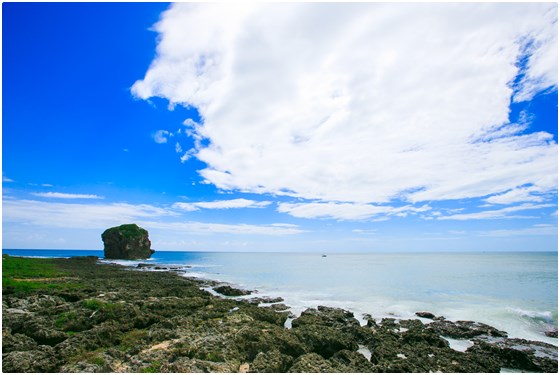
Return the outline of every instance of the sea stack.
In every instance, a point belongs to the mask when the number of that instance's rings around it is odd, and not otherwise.
[[[150,248],[151,243],[148,237],[148,231],[135,224],[124,224],[117,227],[110,228],[104,231],[101,236],[104,243],[104,257],[107,259],[148,259],[155,251]]]

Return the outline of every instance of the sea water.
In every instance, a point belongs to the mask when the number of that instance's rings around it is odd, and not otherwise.
[[[416,311],[428,311],[451,320],[471,320],[485,323],[508,332],[509,336],[548,342],[557,345],[559,340],[544,336],[545,331],[558,326],[558,253],[533,252],[521,253],[489,252],[485,253],[397,253],[340,254],[294,253],[238,253],[157,251],[151,259],[141,262],[161,265],[190,266],[184,275],[232,283],[239,287],[257,291],[254,295],[282,297],[296,315],[307,308],[321,305],[344,308],[353,311],[359,320],[366,313],[374,318],[393,317],[402,319],[415,318]],[[104,256],[101,251],[55,250],[2,250],[10,255],[45,257],[68,257],[78,255]],[[118,263],[135,267],[139,261],[119,261]]]

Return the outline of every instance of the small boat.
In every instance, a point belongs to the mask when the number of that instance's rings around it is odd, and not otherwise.
[[[323,254],[322,257],[327,257],[327,255]]]

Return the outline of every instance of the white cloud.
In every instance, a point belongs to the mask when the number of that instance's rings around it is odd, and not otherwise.
[[[352,232],[355,233],[367,235],[377,234],[377,230],[375,229],[353,229]]]
[[[303,233],[304,231],[294,226],[263,225],[240,224],[205,223],[201,222],[139,222],[144,226],[148,228],[159,229],[167,231],[180,232],[187,234],[225,234],[248,235],[273,235],[277,236]]]
[[[387,216],[406,216],[409,214],[428,211],[432,208],[426,205],[420,207],[416,207],[409,205],[400,207],[382,206],[367,204],[330,202],[316,202],[312,203],[279,203],[277,210],[282,213],[287,213],[292,216],[302,218],[331,218],[341,220],[363,220],[372,218],[378,216],[386,217]]]
[[[167,143],[169,137],[173,135],[169,131],[163,130],[157,130],[152,136],[152,137],[156,143],[161,144]]]
[[[555,207],[555,204],[537,204],[526,203],[518,206],[509,207],[501,209],[495,210],[490,210],[472,213],[449,215],[451,216],[438,216],[437,219],[440,220],[467,220],[490,219],[501,219],[524,218],[535,218],[531,216],[510,215],[511,213],[516,212],[530,210],[535,210],[544,208]]]
[[[203,122],[185,121],[196,143],[195,152],[183,155],[185,161],[193,154],[208,165],[200,173],[206,181],[226,190],[276,194],[329,202],[380,203],[398,199],[414,202],[482,197],[533,184],[539,193],[554,192],[557,186],[557,147],[552,135],[542,132],[528,133],[526,117],[517,124],[509,124],[510,100],[522,101],[557,85],[556,3],[434,4],[386,3],[322,4],[254,4],[250,6],[182,3],[172,5],[155,27],[160,36],[156,57],[143,79],[136,82],[131,91],[144,100],[154,96],[198,109]],[[343,205],[336,216],[367,217],[378,209],[359,205],[348,214]],[[296,213],[311,217],[316,207],[282,206]],[[524,71],[516,65],[523,56],[529,59]],[[514,85],[515,78],[522,73],[524,78]]]
[[[178,143],[180,142],[176,142],[175,149],[176,153],[182,153],[182,148],[180,144]]]
[[[493,204],[509,204],[521,202],[541,202],[544,200],[542,196],[530,194],[536,190],[532,188],[516,188],[518,189],[513,189],[505,193],[492,196],[486,199],[486,202]]]
[[[269,201],[257,201],[240,198],[239,199],[225,200],[214,201],[206,202],[192,202],[188,203],[184,202],[177,202],[173,204],[173,207],[187,211],[195,211],[201,208],[206,209],[222,209],[245,208],[263,208],[273,203]]]
[[[7,223],[17,222],[23,225],[35,225],[45,227],[74,228],[105,228],[152,217],[173,216],[177,215],[169,210],[149,205],[133,205],[124,203],[96,204],[64,203],[28,200],[4,199],[3,204],[3,221]]]
[[[15,181],[7,177],[3,176],[2,177],[2,182],[13,182]]]
[[[494,230],[484,231],[480,231],[477,233],[479,236],[490,237],[499,237],[522,236],[557,236],[558,232],[558,228],[556,226],[548,225],[536,225],[527,228],[515,229]]]
[[[104,199],[104,197],[92,194],[75,194],[55,192],[35,192],[30,194],[32,195],[47,198],[73,199]],[[49,185],[45,184],[42,186],[51,186],[53,185]]]
[[[5,224],[18,224],[18,228],[32,227],[47,228],[60,228],[93,229],[103,230],[112,226],[134,222],[150,231],[154,229],[177,232],[185,234],[211,234],[270,235],[276,236],[297,234],[305,232],[296,225],[279,223],[256,225],[240,223],[230,224],[187,221],[179,221],[180,214],[170,209],[144,204],[134,204],[121,203],[99,204],[62,203],[28,200],[4,199],[2,217]]]

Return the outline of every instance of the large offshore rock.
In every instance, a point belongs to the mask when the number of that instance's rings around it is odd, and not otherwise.
[[[117,227],[110,228],[104,231],[101,237],[104,243],[104,257],[107,259],[148,259],[155,251],[150,249],[151,243],[148,237],[148,231],[134,224],[124,224]]]

